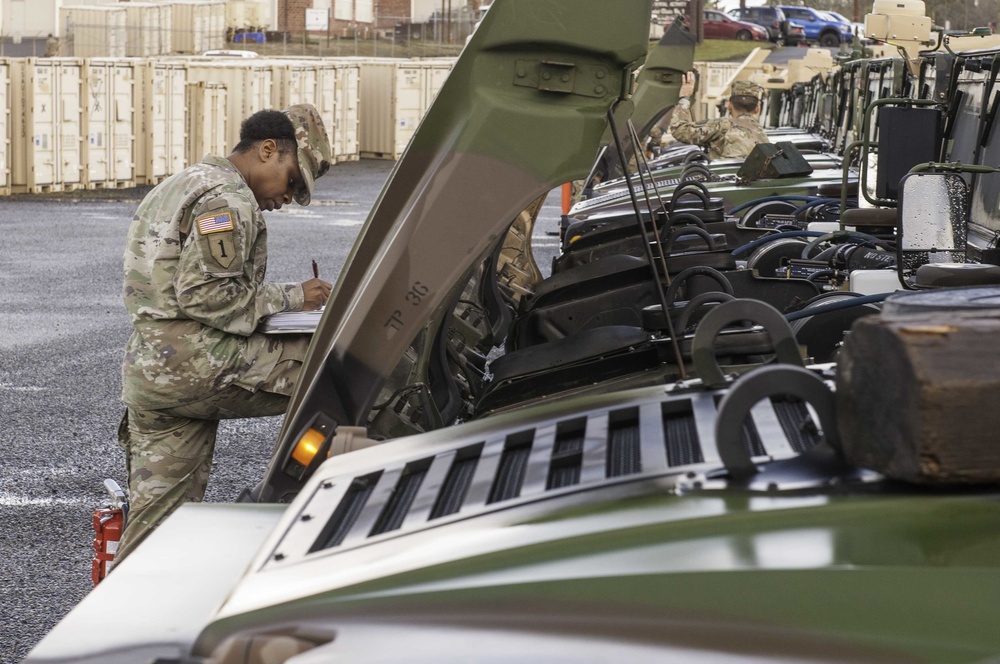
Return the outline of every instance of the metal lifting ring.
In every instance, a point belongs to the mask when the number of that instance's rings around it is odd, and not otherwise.
[[[692,343],[692,359],[697,375],[707,387],[716,387],[726,385],[726,379],[715,357],[714,344],[716,336],[725,327],[739,321],[750,320],[762,326],[768,333],[775,353],[779,362],[802,367],[803,363],[796,338],[789,324],[781,313],[772,306],[762,301],[750,299],[739,299],[721,304],[713,309],[700,321]]]
[[[677,329],[680,334],[689,326],[691,318],[698,309],[707,304],[719,304],[734,300],[734,296],[725,292],[713,291],[698,294],[690,299],[681,311],[678,320]]]
[[[755,405],[764,399],[776,396],[790,396],[798,398],[812,406],[818,417],[825,441],[837,450],[840,446],[837,426],[834,394],[823,380],[803,367],[788,365],[771,365],[757,368],[736,380],[720,402],[715,419],[715,440],[720,457],[733,479],[739,480],[748,478],[756,473],[757,469],[743,441],[743,423]]]
[[[693,266],[682,271],[673,278],[665,296],[666,301],[668,305],[672,304],[681,285],[689,278],[696,275],[700,275],[709,277],[713,279],[722,287],[722,291],[730,295],[734,295],[733,287],[721,272],[713,268],[706,266]]]
[[[713,237],[705,230],[693,225],[686,225],[677,227],[672,229],[665,244],[664,251],[664,255],[671,255],[674,243],[679,236],[686,235],[696,235],[705,241],[708,252],[716,250],[716,246]]]

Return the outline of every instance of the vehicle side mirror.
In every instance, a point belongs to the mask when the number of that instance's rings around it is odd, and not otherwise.
[[[966,259],[966,242],[968,222],[969,194],[967,183],[958,173],[918,172],[908,174],[900,180],[897,213],[897,264],[901,278],[914,273],[917,268],[926,263],[964,263]]]

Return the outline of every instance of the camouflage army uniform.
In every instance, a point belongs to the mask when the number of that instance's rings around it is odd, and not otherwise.
[[[162,181],[140,204],[129,230],[124,260],[124,300],[135,330],[127,344],[123,372],[123,400],[129,408],[118,433],[128,464],[130,514],[117,559],[123,558],[181,503],[203,499],[220,419],[284,414],[311,338],[303,335],[267,335],[255,331],[263,318],[276,312],[301,310],[305,300],[301,283],[264,283],[267,255],[266,224],[250,188],[230,160],[209,154],[204,161]],[[311,138],[299,136],[299,164],[308,188],[329,166],[329,143],[317,113],[319,156],[302,153]],[[296,201],[309,203],[309,191],[295,193]]]
[[[759,124],[756,113],[745,113],[716,119],[701,123],[693,122],[690,110],[690,101],[683,97],[674,108],[670,124],[670,134],[680,142],[708,147],[709,159],[730,158],[745,158],[757,143],[769,143],[769,139]]]

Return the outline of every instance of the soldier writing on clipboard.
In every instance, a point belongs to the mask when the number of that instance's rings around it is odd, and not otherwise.
[[[315,179],[328,172],[332,152],[323,122],[313,105],[298,104],[283,111],[267,110],[253,114],[242,123],[239,143],[227,158],[213,155],[158,184],[142,201],[129,228],[124,259],[124,300],[134,328],[126,348],[123,370],[123,400],[128,408],[119,430],[119,441],[125,451],[129,480],[129,514],[116,562],[128,555],[157,525],[185,501],[200,501],[205,493],[220,419],[284,414],[311,338],[305,335],[265,335],[257,329],[262,319],[277,312],[314,310],[323,306],[331,293],[331,284],[316,277],[300,283],[264,282],[267,257],[266,228],[262,211],[277,209],[293,201],[305,206],[310,202]]]

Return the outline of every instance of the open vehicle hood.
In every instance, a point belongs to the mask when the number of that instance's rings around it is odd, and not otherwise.
[[[374,205],[329,300],[287,414],[259,500],[272,501],[301,484],[281,473],[296,440],[321,417],[328,431],[340,425],[363,425],[380,388],[436,308],[443,304],[454,284],[490,251],[514,218],[533,201],[562,183],[584,177],[605,133],[609,108],[628,117],[635,70],[646,58],[651,0],[501,0],[495,3],[463,52]]]

